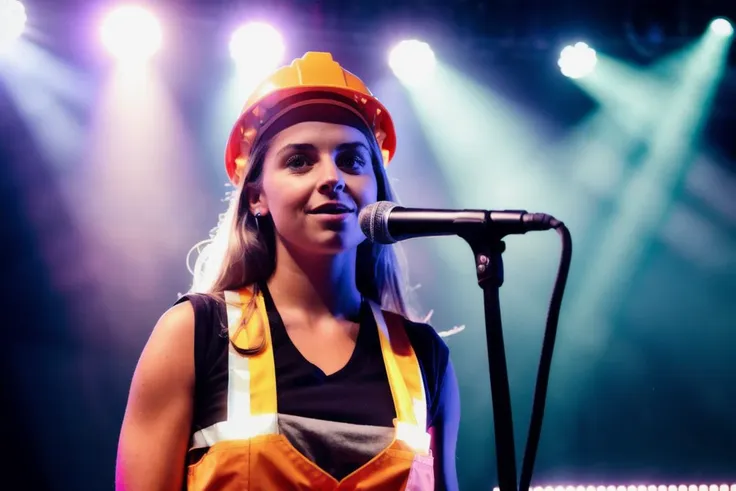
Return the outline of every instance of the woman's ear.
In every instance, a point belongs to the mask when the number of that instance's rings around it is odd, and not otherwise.
[[[252,183],[248,183],[244,191],[246,194],[250,213],[254,215],[265,216],[268,212],[268,208],[265,196],[260,187]]]

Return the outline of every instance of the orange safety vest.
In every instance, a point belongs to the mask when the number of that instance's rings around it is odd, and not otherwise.
[[[289,490],[350,491],[354,490],[397,491],[429,491],[434,489],[434,474],[429,435],[426,430],[427,409],[425,391],[419,363],[404,329],[403,319],[395,314],[382,311],[379,306],[371,302],[371,308],[379,331],[380,345],[397,416],[394,420],[394,437],[390,445],[364,465],[339,481],[301,454],[278,429],[276,378],[270,331],[264,300],[260,293],[255,299],[256,310],[244,321],[246,310],[252,298],[251,290],[244,289],[225,293],[229,334],[227,419],[193,433],[190,450],[207,449],[203,457],[188,468],[188,490],[284,491]],[[245,356],[241,351],[263,344],[263,348],[255,354]]]

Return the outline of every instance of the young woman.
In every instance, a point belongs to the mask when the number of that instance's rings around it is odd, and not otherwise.
[[[226,150],[226,170],[236,189],[215,238],[199,260],[192,291],[161,317],[144,349],[133,378],[118,451],[117,489],[126,491],[235,489],[240,490],[456,490],[455,449],[460,415],[457,383],[446,346],[431,326],[409,320],[393,248],[367,242],[358,224],[358,213],[366,204],[393,199],[384,168],[395,151],[395,135],[390,115],[359,79],[339,66],[328,53],[310,53],[276,72],[253,93],[235,127]]]

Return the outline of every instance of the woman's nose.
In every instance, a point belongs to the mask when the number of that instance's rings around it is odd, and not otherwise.
[[[331,157],[325,158],[323,162],[320,162],[321,171],[319,187],[320,192],[325,193],[334,193],[344,189],[345,185],[343,173]]]

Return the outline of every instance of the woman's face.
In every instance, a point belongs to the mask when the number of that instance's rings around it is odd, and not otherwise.
[[[361,131],[351,126],[321,122],[302,122],[282,130],[272,140],[264,161],[261,188],[251,199],[251,211],[271,215],[278,239],[294,247],[320,254],[334,254],[356,247],[365,239],[358,222],[358,212],[365,206],[377,200],[377,183],[367,139]]]

